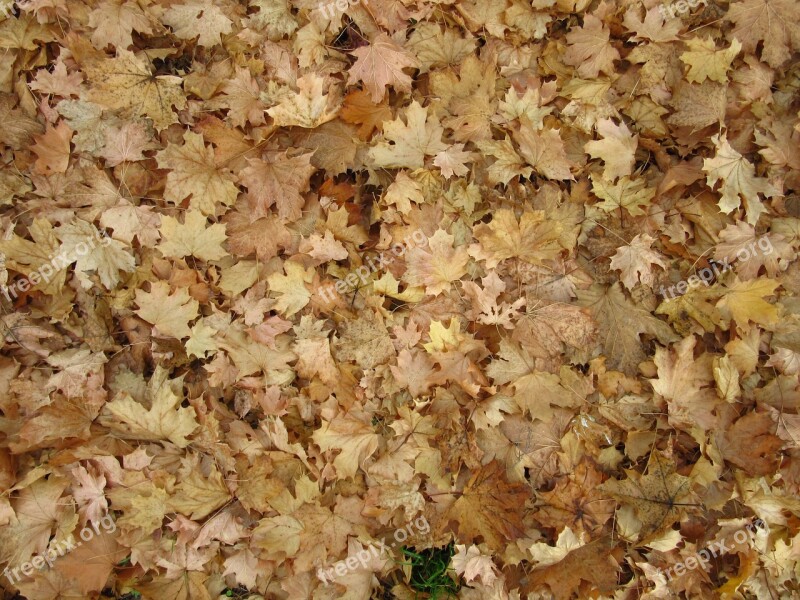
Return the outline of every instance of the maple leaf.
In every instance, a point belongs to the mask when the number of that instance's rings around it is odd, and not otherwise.
[[[743,46],[735,38],[728,49],[716,51],[716,45],[713,39],[694,38],[686,41],[690,50],[681,54],[680,59],[690,67],[686,76],[687,80],[693,83],[701,83],[707,79],[723,83],[728,81],[727,72],[731,67],[731,63]]]
[[[141,244],[147,246],[155,245],[160,237],[159,228],[161,221],[161,215],[149,206],[136,206],[123,201],[119,206],[113,207],[104,211],[100,219],[101,226],[113,229],[113,238],[131,245],[135,237]]]
[[[728,410],[725,419],[725,425],[715,432],[715,442],[723,458],[727,461],[741,468],[748,473],[759,476],[766,475],[774,471],[783,442],[779,437],[780,433],[774,418],[767,412],[751,412],[739,418],[735,412]],[[793,415],[787,415],[788,419],[784,424],[790,423],[797,418]],[[735,422],[731,423],[735,417]]]
[[[289,3],[278,0],[251,0],[248,4],[252,8],[259,8],[258,12],[249,15],[246,21],[247,26],[259,31],[264,30],[272,41],[276,41],[294,32],[298,26],[297,21],[292,13]]]
[[[627,289],[631,289],[638,283],[651,287],[654,280],[651,265],[657,265],[665,269],[666,265],[661,258],[660,254],[650,249],[655,240],[647,234],[641,234],[634,237],[628,245],[620,246],[612,257],[610,264],[611,268],[621,272],[621,280]]]
[[[564,60],[567,64],[577,67],[577,72],[580,77],[589,78],[594,78],[598,76],[600,71],[610,74],[615,72],[613,62],[620,58],[619,52],[609,43],[610,32],[599,18],[590,14],[585,14],[583,27],[571,30],[566,37],[569,46],[564,55]]]
[[[278,105],[267,110],[268,114],[272,117],[276,126],[297,126],[305,128],[315,128],[335,118],[341,103],[332,92],[324,96],[325,78],[310,73],[302,77],[298,78],[296,83],[299,93],[284,96]]]
[[[241,210],[235,210],[225,214],[226,231],[228,235],[228,247],[231,253],[238,256],[247,257],[254,253],[260,260],[267,260],[277,255],[280,248],[288,248],[291,242],[291,235],[280,218],[274,214],[269,214],[261,218],[254,218],[251,212],[247,210],[247,206],[243,205]]]
[[[374,130],[382,127],[384,122],[391,121],[392,113],[388,106],[388,100],[386,99],[378,104],[371,101],[368,92],[361,90],[354,90],[345,96],[340,116],[345,122],[357,124],[361,126],[358,131],[358,135],[363,139],[367,139]]]
[[[183,39],[191,39],[198,37],[198,45],[210,47],[221,43],[221,35],[227,34],[232,31],[232,22],[221,8],[215,5],[213,0],[189,0],[183,4],[172,4],[164,13],[162,17],[163,21],[172,28],[176,36]]]
[[[586,536],[582,534],[580,537],[576,536],[570,527],[565,527],[558,536],[555,548],[546,543],[535,543],[528,549],[536,566],[546,567],[557,563],[564,559],[569,553],[582,547],[586,544]]]
[[[342,450],[332,462],[340,477],[354,477],[364,461],[377,450],[379,437],[365,419],[365,415],[360,415],[351,411],[343,415],[338,415],[330,421],[323,420],[320,428],[313,433],[312,438],[317,445],[324,451],[335,449]]]
[[[50,222],[42,218],[35,218],[28,229],[33,241],[14,235],[8,239],[0,240],[0,250],[5,256],[4,268],[9,268],[21,273],[31,274],[35,272],[42,273],[46,272],[45,265],[49,265],[52,272],[52,258],[60,254],[61,243],[58,239]],[[63,286],[66,278],[66,271],[60,268],[47,280],[43,279],[37,282],[31,282],[33,289],[39,289],[45,293],[51,295],[57,294]]]
[[[407,270],[403,277],[411,286],[425,286],[426,294],[437,295],[451,289],[451,282],[459,280],[466,272],[466,265],[469,259],[466,248],[462,246],[454,249],[453,245],[455,238],[444,230],[438,229],[428,240],[427,248],[414,247],[409,249],[406,256]]]
[[[671,103],[676,112],[666,119],[669,124],[680,126],[686,126],[698,129],[717,123],[723,123],[725,119],[727,86],[707,80],[700,85],[683,82],[679,83],[674,91]]]
[[[446,150],[437,154],[433,162],[434,165],[440,168],[442,174],[447,180],[454,175],[460,177],[466,175],[470,169],[466,167],[466,163],[472,161],[474,157],[473,153],[463,151],[464,144],[455,144]]]
[[[75,261],[77,278],[84,289],[92,288],[93,282],[86,273],[96,272],[102,284],[107,289],[113,289],[120,281],[120,272],[130,272],[135,270],[135,260],[128,247],[123,243],[108,237],[101,237],[95,226],[82,220],[60,226],[54,230],[56,235],[62,242],[61,250],[70,262]]]
[[[614,515],[614,502],[604,498],[597,488],[603,479],[602,474],[589,461],[582,461],[569,476],[560,479],[552,491],[539,492],[542,502],[534,516],[536,520],[549,527],[564,528],[563,535],[567,528],[575,527],[578,532],[598,533],[606,522]],[[541,566],[543,561],[535,556]]]
[[[475,543],[480,537],[492,550],[497,551],[522,536],[524,531],[519,509],[530,496],[529,490],[523,485],[507,482],[504,477],[504,468],[495,460],[475,471],[448,511],[447,517],[456,522],[459,539]]]
[[[371,369],[392,359],[396,354],[392,341],[386,330],[386,326],[377,314],[368,311],[362,319],[350,321],[343,325],[339,333],[339,339],[334,344],[336,359],[340,361],[354,361],[364,369]]]
[[[640,9],[632,5],[625,13],[624,22],[625,26],[636,34],[632,39],[636,41],[646,39],[656,42],[668,42],[680,40],[677,35],[681,31],[682,25],[679,19],[670,19],[666,13],[657,6],[646,9],[644,21],[640,17]]]
[[[119,544],[118,535],[101,529],[100,533],[91,537],[88,541],[80,541],[75,548],[55,563],[52,569],[67,578],[84,597],[92,597],[91,592],[100,592],[105,586],[111,574],[120,562],[124,560],[128,553],[127,549]],[[76,540],[80,534],[76,531],[73,536]]]
[[[73,485],[72,495],[80,506],[80,514],[83,522],[89,521],[98,522],[108,512],[108,503],[105,497],[104,490],[106,483],[106,478],[94,469],[88,471],[84,466],[78,466],[71,471],[77,485]]]
[[[653,335],[664,344],[677,341],[678,337],[667,324],[653,316],[650,312],[628,300],[625,296],[619,283],[604,289],[596,285],[578,294],[580,305],[590,309],[598,325],[604,349],[610,360],[610,364],[621,367],[624,372],[631,373],[635,367],[645,356],[639,335],[643,333]]]
[[[644,179],[631,180],[628,176],[619,179],[615,184],[601,177],[591,174],[592,190],[595,195],[604,201],[596,205],[607,213],[617,209],[625,209],[633,216],[638,216],[646,214],[643,208],[649,205],[656,192],[655,188],[648,188]]]
[[[311,297],[311,291],[305,286],[313,281],[314,273],[313,269],[304,269],[301,264],[291,261],[285,261],[284,266],[286,274],[278,273],[271,274],[267,279],[271,290],[280,294],[275,303],[275,309],[279,311],[288,317],[302,309],[309,301]]]
[[[415,68],[421,66],[418,60],[386,34],[381,31],[369,45],[356,49],[352,53],[357,59],[356,63],[349,69],[348,85],[361,80],[369,92],[373,103],[379,102],[384,98],[387,86],[392,85],[397,91],[410,91],[411,83],[411,77],[401,71],[407,67]]]
[[[152,16],[148,14],[137,4],[127,2],[123,0],[110,0],[98,4],[89,15],[89,26],[95,29],[90,38],[93,44],[98,48],[103,48],[108,44],[112,44],[118,49],[127,50],[133,43],[132,34],[134,30],[143,34],[150,35],[154,34]]]
[[[619,177],[623,177],[631,175],[635,160],[635,153],[638,143],[638,136],[631,134],[624,122],[617,126],[611,119],[602,119],[597,122],[596,126],[598,134],[602,136],[603,140],[595,140],[587,142],[584,146],[585,150],[594,158],[599,158],[605,162],[603,178],[609,181],[614,181]]]
[[[519,131],[512,135],[519,146],[521,155],[534,169],[538,173],[550,179],[561,180],[574,179],[569,168],[573,165],[567,158],[564,143],[559,134],[558,130],[546,128],[541,131],[535,131],[527,120],[524,118]]]
[[[579,307],[561,302],[546,303],[538,299],[529,298],[525,315],[520,318],[514,331],[513,338],[531,351],[532,355],[544,357],[561,354],[566,348],[568,352],[591,347],[595,334],[595,323],[586,310]]]
[[[33,136],[37,143],[30,148],[38,157],[35,167],[36,172],[41,174],[62,173],[66,172],[69,164],[70,150],[70,142],[74,131],[62,120],[55,128],[48,124],[45,133]]]
[[[205,146],[202,135],[187,131],[184,135],[184,145],[170,144],[155,156],[160,167],[169,169],[164,195],[165,199],[179,205],[186,197],[191,196],[189,205],[207,215],[213,215],[218,209],[218,203],[229,206],[235,202],[238,192],[231,175],[217,167],[212,148]]]
[[[522,297],[510,304],[502,303],[498,306],[498,298],[505,290],[507,285],[493,272],[488,276],[482,279],[482,287],[473,282],[464,282],[462,285],[465,293],[472,303],[472,310],[466,314],[468,318],[486,324],[497,324],[509,329],[513,328],[512,319],[517,316],[516,311],[525,304],[526,300]]]
[[[712,188],[717,182],[722,181],[720,189],[722,196],[718,204],[722,212],[729,213],[738,208],[743,200],[748,224],[755,225],[761,215],[766,209],[758,197],[761,193],[768,198],[779,193],[766,179],[756,177],[754,166],[733,148],[729,143],[725,134],[718,134],[712,137],[716,150],[714,158],[704,159],[703,169],[707,174],[707,184]]]
[[[784,240],[782,235],[770,233],[757,237],[755,229],[752,225],[741,222],[728,225],[718,236],[722,239],[715,248],[714,259],[721,262],[737,260],[736,271],[743,280],[754,279],[757,275],[761,267],[765,267],[768,276],[774,277],[785,268],[794,255],[790,245]],[[743,255],[745,260],[738,260]],[[765,244],[759,241],[763,239]]]
[[[213,464],[208,475],[204,475],[200,470],[199,458],[195,456],[184,462],[183,469],[185,473],[177,487],[176,493],[169,498],[169,507],[177,512],[185,515],[194,520],[199,520],[203,519],[224,505],[231,499],[231,495],[221,473]]]
[[[417,350],[411,351],[404,349],[398,354],[397,361],[397,366],[391,366],[390,369],[395,379],[400,386],[407,388],[412,397],[418,397],[427,393],[427,390],[433,385],[432,378],[435,372],[434,368],[434,364],[426,354]]]
[[[220,90],[225,95],[224,102],[229,109],[228,116],[231,123],[238,127],[244,127],[247,123],[258,125],[265,123],[264,111],[266,107],[259,97],[259,88],[257,80],[253,77],[248,69],[235,66],[234,75],[224,81]],[[216,89],[216,84],[213,91],[207,95],[211,96]]]
[[[736,24],[736,28],[729,35],[739,40],[745,52],[754,53],[759,42],[763,42],[762,59],[773,68],[781,67],[791,56],[791,50],[797,51],[800,47],[800,24],[797,19],[797,6],[793,0],[743,0],[732,5],[726,15],[727,19]]]
[[[277,204],[278,214],[282,219],[292,221],[300,219],[302,207],[305,201],[301,194],[309,189],[310,178],[316,169],[311,163],[311,153],[290,157],[288,152],[268,152],[263,159],[248,159],[249,166],[241,172],[241,178],[253,203],[253,216],[257,218],[269,215],[268,208],[273,204]]]
[[[163,281],[151,282],[151,292],[146,292],[138,288],[135,295],[136,303],[141,307],[135,312],[143,319],[152,324],[158,334],[174,337],[179,339],[190,336],[189,322],[198,316],[199,303],[195,299],[190,297],[186,289],[176,289],[173,293],[169,293],[170,285]]]
[[[137,584],[137,591],[145,598],[157,598],[167,600],[212,600],[206,585],[206,580],[210,577],[205,573],[195,570],[185,570],[178,578],[171,579],[164,576],[156,576],[151,582]]]
[[[691,479],[675,472],[675,465],[669,456],[653,451],[650,455],[645,475],[633,470],[626,470],[627,478],[622,480],[609,480],[597,487],[600,491],[631,507],[641,524],[640,545],[654,538],[680,519],[687,506],[694,505],[685,501],[692,498]]]
[[[612,594],[617,585],[620,559],[613,556],[608,545],[598,541],[576,547],[566,536],[562,543],[564,547],[570,546],[571,550],[559,562],[534,571],[530,574],[527,584],[521,589],[530,597],[534,591],[538,594],[543,586],[549,587],[550,593],[547,597],[551,597],[555,600],[569,600],[579,594],[584,582],[590,582],[593,588],[605,594]]]
[[[382,141],[370,148],[369,154],[377,166],[388,168],[420,168],[424,166],[425,156],[434,156],[447,149],[447,145],[440,140],[444,131],[435,115],[428,115],[428,109],[422,107],[415,99],[405,111],[406,119],[405,123],[399,118],[384,124],[384,137],[386,141]]]
[[[121,392],[110,402],[105,405],[104,410],[109,416],[107,425],[130,439],[147,440],[168,440],[180,448],[184,448],[191,443],[187,436],[191,435],[199,426],[196,420],[194,408],[179,406],[183,400],[173,389],[173,383],[168,380],[168,371],[159,365],[148,384],[147,392],[150,402],[149,409],[136,400],[127,392]]]
[[[559,242],[563,229],[560,223],[546,220],[544,211],[524,211],[518,221],[513,211],[509,209],[499,209],[494,214],[491,223],[477,225],[472,232],[479,243],[469,247],[469,254],[477,260],[485,260],[487,269],[493,269],[501,262],[510,258],[517,258],[533,264],[543,264],[554,259],[563,249]]]
[[[305,143],[310,148],[314,149],[313,163],[320,168],[324,169],[329,175],[335,175],[345,172],[357,162],[356,157],[361,147],[357,140],[355,128],[339,121],[324,124],[309,135]]]
[[[331,352],[330,341],[327,336],[328,332],[323,330],[323,323],[319,321],[313,322],[311,318],[303,315],[299,326],[295,327],[297,338],[292,348],[293,352],[299,357],[295,366],[299,376],[310,380],[317,377],[324,383],[332,386],[339,377],[338,365],[334,362]]]
[[[500,342],[499,359],[492,362],[487,368],[487,374],[499,385],[511,383],[515,391],[514,400],[521,410],[530,414],[532,418],[548,422],[552,421],[554,414],[553,406],[571,406],[580,401],[580,390],[573,388],[569,389],[569,382],[562,385],[561,378],[557,375],[536,370],[536,359],[524,348],[505,339]]]
[[[157,247],[165,257],[180,258],[191,256],[207,261],[216,261],[227,255],[222,246],[226,239],[225,230],[225,225],[217,223],[207,227],[207,218],[198,210],[190,210],[185,213],[184,223],[180,223],[177,219],[167,216],[163,216],[161,222],[161,233],[162,241]]]
[[[177,123],[177,115],[172,111],[172,106],[182,110],[186,105],[186,99],[180,86],[180,77],[163,75],[155,76],[151,73],[150,66],[145,60],[126,50],[118,49],[116,58],[89,60],[83,67],[91,86],[88,99],[106,108],[120,110],[123,116],[144,115],[152,119],[157,130],[161,130],[173,123]]]
[[[132,122],[123,124],[119,127],[110,126],[105,132],[105,144],[100,153],[108,165],[113,167],[124,162],[134,162],[147,159],[142,152],[153,149],[150,136],[143,123]]]
[[[712,387],[714,380],[711,365],[711,357],[707,354],[695,359],[693,352],[696,340],[693,336],[688,336],[676,345],[672,351],[657,347],[654,360],[658,373],[658,379],[650,380],[654,391],[667,401],[670,423],[677,428],[687,428],[698,426],[708,431],[717,425],[717,418],[712,414],[718,402],[716,391]]]
[[[780,282],[766,278],[761,278],[750,281],[742,282],[737,279],[727,287],[724,295],[716,305],[726,318],[734,320],[741,328],[746,328],[750,321],[767,327],[776,323],[778,318],[778,308],[764,300],[764,297],[773,295]]]
[[[457,573],[464,576],[465,581],[469,583],[479,579],[483,585],[490,585],[497,579],[498,571],[492,560],[491,556],[482,554],[479,548],[471,544],[467,550],[466,545],[460,544],[455,545],[456,552],[452,558],[453,567]]]
[[[11,502],[13,513],[11,524],[0,529],[0,561],[15,564],[27,561],[33,554],[44,551],[48,547],[48,543],[55,529],[59,540],[66,538],[77,523],[77,516],[67,504],[59,501],[69,482],[63,478],[52,475],[46,479],[41,472],[39,476],[21,486],[19,493]]]
[[[498,141],[479,141],[477,144],[481,151],[497,159],[488,169],[489,180],[492,185],[499,183],[506,184],[511,180],[519,176],[526,177],[530,176],[533,170],[531,167],[526,165],[526,161],[517,153],[510,139],[507,136],[504,140]]]

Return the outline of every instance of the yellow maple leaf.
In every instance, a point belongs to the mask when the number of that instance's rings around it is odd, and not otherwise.
[[[489,182],[493,185],[499,183],[506,184],[511,180],[520,176],[526,177],[530,176],[533,170],[531,167],[526,165],[526,161],[517,153],[510,139],[507,137],[503,140],[479,141],[477,144],[481,151],[496,159],[494,163],[488,168]]]
[[[646,188],[646,182],[643,178],[632,180],[626,176],[613,183],[592,173],[591,177],[593,194],[604,201],[596,206],[607,212],[623,208],[633,216],[645,215],[643,208],[649,205],[656,192],[655,188]]]
[[[535,130],[527,118],[523,118],[519,131],[514,133],[514,139],[519,145],[520,153],[536,172],[550,179],[559,180],[574,179],[570,172],[571,163],[567,158],[564,143],[560,136],[558,130],[546,128],[540,131]]]
[[[687,80],[693,83],[701,83],[707,79],[722,83],[726,83],[728,79],[727,72],[730,68],[733,60],[742,47],[740,42],[734,38],[729,48],[717,51],[715,41],[711,38],[703,39],[695,38],[686,42],[690,50],[680,55],[680,60],[690,67],[686,76]]]
[[[748,161],[730,145],[725,134],[717,134],[711,138],[716,148],[716,155],[710,159],[704,159],[703,169],[707,174],[707,184],[712,188],[717,182],[722,181],[720,189],[722,196],[718,204],[722,212],[729,213],[738,208],[743,201],[747,216],[746,221],[752,225],[756,224],[760,216],[766,209],[758,196],[762,194],[766,197],[771,197],[779,192],[766,179],[756,177],[753,164]]]
[[[611,258],[610,268],[621,271],[621,280],[627,289],[632,289],[639,282],[651,288],[654,280],[651,265],[656,265],[666,269],[666,265],[658,252],[651,250],[652,243],[656,240],[647,234],[641,234],[634,237],[629,244],[620,246]]]
[[[322,420],[322,426],[311,435],[315,443],[324,451],[337,449],[341,451],[332,462],[337,471],[338,476],[342,478],[355,476],[362,462],[378,449],[379,437],[369,423],[369,418],[365,415],[352,411],[343,415],[338,415],[330,421]]]
[[[494,213],[492,221],[487,224],[481,223],[474,228],[474,236],[480,242],[469,247],[469,254],[477,260],[484,260],[488,269],[496,267],[501,261],[515,257],[533,264],[542,264],[546,261],[554,259],[562,250],[559,241],[563,228],[559,222],[546,220],[544,211],[525,211],[518,220],[513,211],[509,209],[499,209]]]
[[[457,248],[453,248],[454,236],[439,228],[428,240],[428,248],[415,247],[408,250],[406,260],[408,268],[403,277],[411,286],[425,286],[426,294],[437,295],[451,289],[451,282],[460,279],[466,272],[466,265],[469,259],[466,248],[462,246]]]
[[[113,289],[120,281],[120,271],[131,272],[135,270],[135,259],[125,244],[109,237],[102,237],[94,225],[81,219],[59,226],[55,231],[57,236],[62,242],[62,252],[69,262],[75,261],[75,273],[84,290],[92,287],[93,283],[87,273],[96,272],[105,289]]]
[[[168,379],[168,371],[159,365],[148,385],[148,392],[151,402],[149,409],[134,399],[127,391],[120,392],[114,400],[105,405],[105,409],[116,421],[110,420],[109,425],[131,439],[146,440],[168,440],[183,449],[191,443],[186,437],[191,435],[199,426],[196,420],[194,408],[180,406],[182,399],[173,391],[171,383]]]
[[[776,288],[780,286],[780,282],[767,278],[763,278],[742,282],[736,278],[733,283],[727,286],[727,292],[719,301],[716,306],[722,311],[723,315],[734,320],[741,328],[746,328],[749,321],[765,326],[775,325],[778,319],[778,308],[763,299],[768,296],[773,295]]]
[[[227,255],[222,246],[226,239],[224,224],[213,224],[207,228],[207,218],[199,210],[190,210],[185,213],[184,223],[180,223],[177,219],[167,216],[163,216],[160,230],[162,238],[161,242],[157,247],[165,257],[180,258],[188,256],[194,256],[202,260],[209,261],[218,260]]]
[[[169,498],[168,504],[171,509],[196,521],[203,519],[228,502],[232,496],[218,468],[212,463],[210,467],[210,472],[207,476],[202,473],[198,458],[195,456],[185,462],[184,468],[188,473],[177,486],[176,493]]]
[[[140,308],[135,311],[141,318],[153,325],[159,334],[180,339],[191,334],[188,323],[198,316],[199,302],[190,297],[186,289],[180,288],[169,294],[170,286],[166,281],[157,281],[152,283],[150,293],[140,289],[136,290],[135,299]]]
[[[186,106],[186,99],[180,86],[181,78],[174,76],[156,76],[151,73],[151,67],[145,60],[126,50],[119,49],[116,58],[91,60],[83,67],[91,86],[88,93],[88,99],[106,108],[119,110],[127,117],[142,115],[150,117],[159,131],[178,120],[171,106],[181,109]]]
[[[189,203],[191,207],[200,210],[203,214],[210,215],[214,214],[220,204],[228,206],[234,203],[238,194],[238,190],[230,174],[218,168],[215,161],[213,149],[205,146],[202,135],[187,131],[184,135],[184,145],[170,144],[156,155],[159,167],[169,169],[164,194],[165,199],[179,205],[186,197],[191,196]]]
[[[420,168],[424,166],[425,156],[434,156],[449,147],[440,140],[444,130],[436,116],[428,114],[428,108],[423,108],[415,99],[405,112],[406,124],[400,118],[384,123],[384,137],[386,141],[381,141],[371,148],[369,154],[376,166],[388,168]]]
[[[52,265],[53,257],[58,256],[60,244],[49,221],[43,218],[35,218],[28,229],[33,241],[28,240],[16,235],[6,240],[0,240],[0,252],[4,254],[6,259],[5,267],[26,275],[27,280],[33,284],[31,289],[38,289],[49,295],[56,295],[64,284],[67,272],[63,269],[55,269]],[[45,274],[49,272],[50,276],[37,281],[31,278],[31,274],[39,272]]]
[[[604,138],[600,140],[594,140],[587,142],[584,146],[585,150],[594,158],[601,158],[605,164],[605,169],[603,173],[603,178],[612,181],[617,178],[631,175],[635,160],[635,153],[638,143],[638,135],[632,135],[624,122],[617,126],[611,119],[601,119],[596,124],[597,132]]]
[[[335,118],[341,105],[341,100],[331,93],[324,95],[323,90],[330,87],[325,85],[326,78],[310,73],[297,79],[296,84],[299,92],[283,96],[279,104],[266,111],[272,117],[276,126],[297,126],[305,128],[315,128]]]
[[[306,269],[297,262],[288,261],[283,264],[286,274],[278,273],[272,273],[267,279],[271,290],[280,294],[277,299],[274,308],[288,317],[302,309],[310,301],[311,293],[305,284],[312,282],[315,274],[314,268]]]

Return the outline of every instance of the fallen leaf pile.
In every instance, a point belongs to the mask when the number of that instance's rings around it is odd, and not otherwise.
[[[0,325],[0,563],[4,598],[194,600],[221,598],[348,600],[419,597],[401,550],[452,549],[451,576],[460,599],[800,598],[800,4],[795,0],[728,0],[660,4],[654,0],[335,0],[20,0],[0,15]],[[20,568],[88,528],[89,540],[31,574]],[[767,530],[741,543],[734,535],[758,518]],[[698,552],[720,541],[726,549],[693,569]]]

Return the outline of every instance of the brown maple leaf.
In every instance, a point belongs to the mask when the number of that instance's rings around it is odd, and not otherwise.
[[[373,103],[378,103],[384,98],[387,86],[392,85],[397,91],[410,91],[411,83],[411,77],[403,72],[404,67],[419,67],[419,61],[385,33],[380,33],[369,46],[359,48],[352,53],[357,57],[356,63],[350,68],[348,85],[361,80],[370,93]]]
[[[472,474],[471,478],[447,513],[447,519],[456,522],[459,540],[465,542],[477,542],[479,537],[494,550],[498,551],[524,534],[524,526],[522,520],[524,503],[530,498],[530,492],[526,486],[509,482],[505,479],[503,466],[495,460]]]

